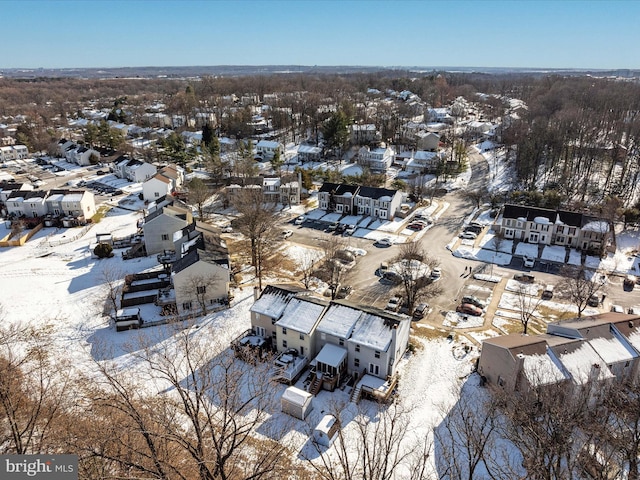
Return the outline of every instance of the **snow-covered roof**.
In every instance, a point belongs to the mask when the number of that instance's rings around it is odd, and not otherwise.
[[[348,338],[353,330],[356,323],[362,312],[359,310],[343,305],[335,304],[331,304],[322,319],[317,328],[317,331],[336,336],[340,338]]]
[[[342,362],[347,355],[347,350],[341,347],[337,346],[333,344],[327,343],[322,348],[320,352],[316,357],[316,361],[331,366],[338,367]]]
[[[278,142],[265,140],[261,140],[257,143],[256,147],[258,148],[262,147],[267,148],[272,148],[274,149],[279,147],[280,143]]]
[[[63,197],[62,201],[67,202],[79,202],[82,200],[83,194],[75,193],[73,194],[67,194]]]
[[[310,393],[293,386],[286,388],[282,396],[282,399],[291,403],[302,406],[312,399],[313,395]]]
[[[541,224],[547,224],[551,223],[548,218],[539,216],[534,218],[534,223]]]
[[[363,312],[355,327],[354,332],[349,342],[355,343],[373,348],[379,351],[386,351],[390,344],[392,339],[392,329],[385,324],[385,320],[381,317],[367,312]]]
[[[592,231],[597,232],[604,233],[609,231],[609,224],[605,221],[592,221],[587,223],[580,228],[584,231]]]
[[[276,288],[268,287],[263,293],[259,299],[255,302],[251,308],[251,312],[257,313],[268,316],[272,318],[279,318],[285,309],[288,301],[291,296],[293,296],[293,293],[288,291]]]
[[[535,354],[533,355],[524,355],[523,370],[527,379],[532,386],[539,386],[557,383],[568,378],[548,354],[540,355]]]
[[[297,298],[292,298],[286,306],[279,321],[275,322],[277,326],[291,329],[302,333],[309,334],[313,331],[313,329],[325,308],[325,305],[312,302],[307,299]]]
[[[567,370],[577,384],[584,384],[594,377],[598,380],[604,380],[614,376],[609,369],[600,356],[596,353],[588,342],[583,342],[580,346],[570,352],[559,354],[559,358],[562,364]]]
[[[599,337],[589,340],[589,343],[598,354],[607,364],[611,364],[625,361],[629,361],[639,356],[629,348],[627,346],[626,342],[622,342],[614,336],[610,338]]]
[[[300,145],[298,148],[298,153],[302,153],[319,154],[322,152],[322,148],[315,146],[304,145]]]

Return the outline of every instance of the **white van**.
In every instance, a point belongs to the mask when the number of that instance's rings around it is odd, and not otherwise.
[[[542,294],[542,299],[550,299],[553,297],[554,285],[547,285],[543,291]]]

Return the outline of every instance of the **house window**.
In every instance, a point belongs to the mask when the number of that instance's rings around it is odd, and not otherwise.
[[[158,192],[154,192],[154,195],[156,198],[160,196],[160,193]]]
[[[568,234],[571,235],[575,235],[576,231],[576,228],[575,227],[571,227],[570,229],[569,227],[569,231]]]
[[[557,236],[556,242],[559,243],[564,243],[565,239],[565,237],[563,236],[559,236],[558,238]]]
[[[283,348],[287,348],[288,345],[286,340],[283,340],[282,343]]]
[[[167,234],[162,234],[161,237],[163,241],[168,241],[169,239],[169,235]]]
[[[358,368],[360,366],[360,362],[358,358],[355,358],[354,361],[354,367]]]
[[[380,353],[379,351],[375,351],[375,358],[380,358]]]
[[[299,337],[300,340],[305,340],[305,338],[304,334],[300,334]]]
[[[282,333],[286,335],[287,334],[287,330],[284,326],[282,329]]]
[[[192,306],[192,302],[185,302],[181,304],[183,305],[182,306],[183,310],[191,310]]]
[[[360,346],[358,345],[355,346],[355,351],[358,352],[360,352]]]
[[[340,338],[342,339],[339,339],[339,344],[340,346],[344,346],[344,339]]]
[[[197,293],[200,294],[205,294],[206,292],[206,286],[197,286]]]
[[[368,373],[375,375],[379,375],[380,372],[379,365],[370,363],[369,365],[369,369]]]

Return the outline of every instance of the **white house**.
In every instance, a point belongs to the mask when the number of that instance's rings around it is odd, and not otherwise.
[[[174,234],[193,222],[193,219],[190,211],[173,205],[164,205],[151,213],[144,218],[143,228],[146,251],[148,255],[174,249]]]
[[[154,201],[172,193],[180,189],[184,181],[184,169],[174,164],[170,164],[158,170],[156,174],[143,183],[143,199],[149,201]]]
[[[393,162],[395,154],[394,150],[389,147],[384,147],[371,149],[367,146],[363,146],[358,152],[358,164],[362,166],[370,168],[373,172],[385,172],[390,167]]]
[[[442,161],[441,155],[435,152],[423,151],[418,151],[413,153],[412,157],[406,162],[405,167],[406,171],[410,173],[420,174],[432,172],[435,170]]]
[[[0,161],[22,160],[28,158],[28,148],[24,145],[9,145],[0,147]]]
[[[91,161],[92,155],[96,162],[100,159],[100,153],[93,149],[87,148],[83,146],[78,146],[75,148],[69,149],[66,153],[66,157],[67,161],[74,163],[81,166],[86,166],[91,165]]]
[[[322,152],[322,150],[320,147],[307,145],[299,145],[297,152],[297,158],[300,163],[320,161]]]
[[[354,145],[362,145],[370,143],[380,139],[380,135],[377,131],[375,124],[355,124],[351,126],[351,143]]]
[[[157,166],[138,160],[121,157],[114,166],[114,174],[120,178],[126,179],[132,182],[141,183],[150,178],[157,173]]]
[[[260,140],[256,146],[256,151],[263,159],[268,160],[272,159],[275,155],[275,152],[278,151],[281,156],[284,152],[284,147],[280,142],[264,140]]]

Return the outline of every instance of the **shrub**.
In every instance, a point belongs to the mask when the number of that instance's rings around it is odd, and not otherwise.
[[[99,258],[109,258],[114,256],[113,249],[111,245],[107,243],[100,243],[95,247],[94,252],[94,254]]]

